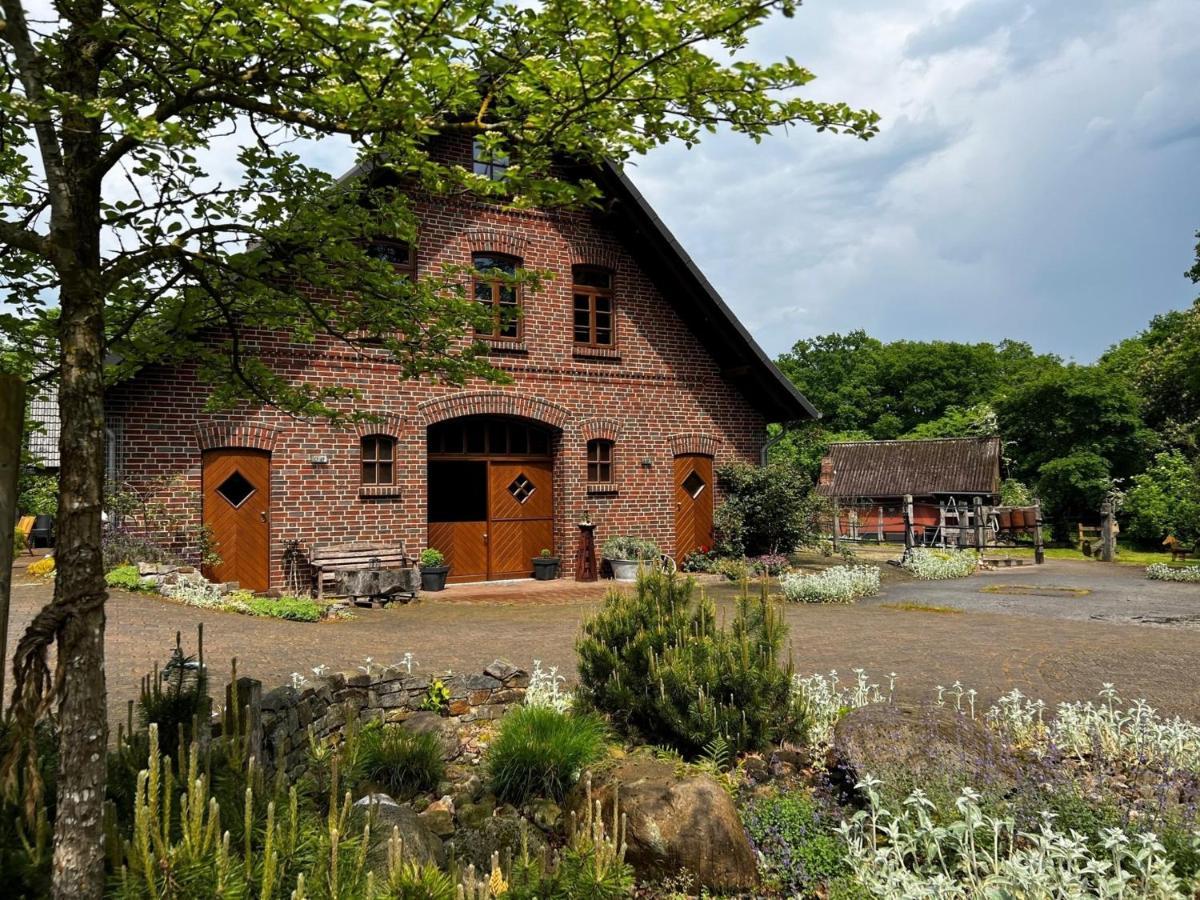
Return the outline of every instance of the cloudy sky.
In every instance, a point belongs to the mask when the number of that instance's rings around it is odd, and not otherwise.
[[[1200,3],[1195,0],[807,0],[794,19],[767,24],[752,48],[758,58],[792,56],[818,74],[809,95],[873,108],[883,115],[882,134],[871,142],[805,131],[782,134],[759,145],[727,135],[692,151],[668,148],[640,161],[631,175],[766,350],[774,356],[802,337],[861,328],[883,339],[1028,340],[1038,349],[1089,362],[1113,342],[1142,328],[1153,314],[1190,304],[1200,290],[1185,279],[1200,225]]]

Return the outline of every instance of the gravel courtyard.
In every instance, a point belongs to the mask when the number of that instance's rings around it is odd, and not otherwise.
[[[1113,682],[1125,698],[1143,697],[1164,712],[1200,718],[1200,587],[1145,581],[1141,569],[1082,562],[1051,561],[1042,567],[1019,567],[950,582],[922,583],[888,575],[882,595],[853,606],[786,606],[796,670],[807,673],[863,667],[877,681],[896,671],[898,697],[917,701],[958,680],[978,691],[986,704],[1013,687],[1049,702],[1094,697],[1103,682]],[[312,625],[194,609],[156,598],[113,591],[108,606],[107,653],[110,711],[121,717],[143,674],[166,659],[180,630],[186,647],[193,648],[197,624],[204,623],[206,656],[218,684],[228,676],[230,658],[237,657],[239,672],[257,677],[270,688],[320,664],[351,672],[368,657],[388,664],[413,651],[421,671],[472,670],[500,656],[527,667],[533,658],[573,673],[575,639],[581,623],[601,602],[606,586],[555,582],[552,587],[453,588],[437,598],[383,610],[359,610],[351,621]],[[15,574],[9,654],[31,617],[50,596],[50,584],[18,570]],[[722,585],[712,589],[719,598],[729,597],[731,589]]]

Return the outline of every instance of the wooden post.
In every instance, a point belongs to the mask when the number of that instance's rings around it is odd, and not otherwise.
[[[974,526],[975,545],[976,549],[982,553],[986,545],[986,538],[985,521],[982,501],[980,497],[973,497],[973,504]]]
[[[884,542],[884,509],[882,503],[878,507],[877,530],[877,541],[881,546]]]
[[[1035,563],[1039,565],[1043,564],[1045,560],[1042,529],[1043,529],[1043,521],[1040,501],[1035,501],[1034,508],[1034,534],[1035,556]]]
[[[913,523],[913,499],[912,495],[904,495],[903,512],[905,555],[907,558],[913,548],[915,543],[915,539]]]
[[[839,550],[840,509],[838,501],[835,497],[832,508],[833,514],[832,543],[835,551]]]
[[[21,455],[24,418],[24,383],[19,377],[12,375],[0,375],[0,714],[4,710],[7,637],[10,609],[15,521],[17,512],[18,477]]]
[[[1101,510],[1102,519],[1101,528],[1101,560],[1107,562],[1113,562],[1115,557],[1115,516],[1111,501],[1106,500],[1102,503]]]
[[[968,509],[966,501],[959,501],[957,507],[958,521],[957,544],[960,548],[967,546],[968,542],[967,525]]]

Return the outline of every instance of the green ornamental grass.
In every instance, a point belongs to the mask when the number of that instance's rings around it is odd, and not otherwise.
[[[501,723],[499,734],[489,749],[487,761],[489,777],[494,791],[501,800],[515,804],[539,797],[561,800],[578,779],[583,770],[603,757],[607,740],[607,730],[604,722],[594,714],[565,714],[548,707],[521,707],[508,713]]]
[[[412,732],[396,724],[364,731],[362,738],[362,771],[365,778],[377,784],[393,797],[403,799],[433,790],[444,776],[444,766],[440,742],[436,734]]]

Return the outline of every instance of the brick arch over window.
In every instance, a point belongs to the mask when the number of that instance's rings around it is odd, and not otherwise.
[[[201,451],[223,448],[241,448],[256,449],[273,452],[278,433],[276,429],[268,426],[230,423],[210,423],[196,426],[196,439]]]
[[[619,260],[615,251],[609,247],[588,245],[580,246],[572,245],[570,251],[571,266],[593,266],[616,272],[619,267]]]
[[[464,233],[461,239],[468,253],[493,253],[502,254],[522,259],[528,254],[528,240],[518,233],[505,230],[488,228],[490,229],[473,229]]]
[[[399,414],[391,413],[383,414],[376,414],[374,420],[357,422],[354,427],[357,436],[362,437],[374,435],[381,435],[399,439],[404,437],[405,420]]]
[[[570,417],[570,412],[565,408],[544,399],[508,391],[468,391],[424,402],[416,406],[423,424],[428,425],[464,416],[485,415],[511,416],[533,420],[558,428],[563,428]]]
[[[594,418],[583,421],[579,426],[581,435],[585,443],[594,440],[606,440],[616,442],[621,430],[620,420],[609,418]]]
[[[713,435],[701,433],[678,433],[670,435],[668,439],[673,455],[678,456],[684,454],[700,454],[710,456],[716,456],[719,440]]]

